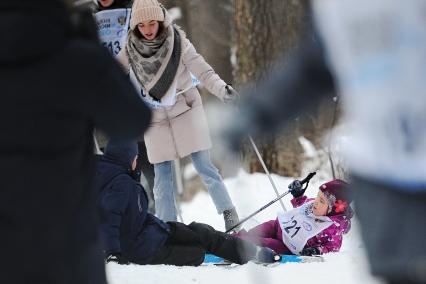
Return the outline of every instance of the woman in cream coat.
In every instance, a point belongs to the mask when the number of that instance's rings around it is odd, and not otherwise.
[[[219,214],[223,213],[226,230],[239,221],[238,216],[217,168],[211,163],[209,151],[212,145],[202,103],[201,97],[193,81],[191,74],[198,78],[207,90],[226,103],[237,98],[238,94],[217,75],[209,64],[199,55],[182,30],[172,22],[167,12],[162,5],[155,0],[136,0],[133,5],[130,29],[125,49],[119,55],[119,60],[129,73],[130,78],[140,92],[142,98],[152,110],[153,118],[150,127],[144,136],[149,160],[154,166],[155,175],[154,186],[154,193],[156,212],[157,216],[166,221],[176,221],[175,201],[172,176],[172,161],[190,155],[195,168],[206,186]]]

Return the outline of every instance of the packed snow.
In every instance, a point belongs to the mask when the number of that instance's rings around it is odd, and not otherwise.
[[[200,283],[204,284],[245,283],[291,284],[312,283],[378,284],[383,283],[369,275],[364,248],[359,236],[359,229],[357,221],[353,219],[353,226],[350,232],[344,237],[343,244],[340,252],[327,254],[323,263],[296,263],[284,264],[274,267],[266,267],[252,263],[235,267],[219,267],[213,266],[191,267],[179,267],[164,265],[120,265],[113,263],[107,264],[107,274],[110,284],[134,284],[138,283],[163,284],[173,284]],[[244,218],[272,200],[276,197],[275,193],[266,175],[262,174],[248,174],[241,170],[236,177],[224,180],[228,190],[241,218]],[[181,204],[182,217],[187,224],[193,221],[208,223],[219,230],[225,230],[222,216],[217,214],[216,210],[208,194],[202,190],[191,202]],[[276,213],[282,209],[278,201],[244,224],[244,228],[248,229],[262,222],[276,218]],[[314,197],[317,192],[318,186],[329,178],[326,173],[318,173],[312,180],[306,193],[310,197]],[[280,194],[285,192],[287,185],[294,179],[272,175],[273,179],[280,190]],[[291,208],[291,194],[282,198],[287,209]]]

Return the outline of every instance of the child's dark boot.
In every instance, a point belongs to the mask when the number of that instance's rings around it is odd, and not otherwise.
[[[278,262],[281,260],[281,256],[271,249],[266,247],[258,247],[257,250],[255,260],[259,262],[266,263],[271,263]]]

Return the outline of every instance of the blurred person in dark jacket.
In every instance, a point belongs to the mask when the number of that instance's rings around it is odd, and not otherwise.
[[[103,259],[98,239],[98,224],[94,186],[95,168],[93,150],[93,130],[95,126],[112,136],[132,138],[141,135],[150,121],[150,113],[114,60],[87,32],[79,29],[86,26],[79,17],[71,19],[70,12],[61,0],[18,0],[0,2],[0,84],[2,101],[0,105],[0,178],[2,182],[0,204],[0,250],[2,254],[0,261],[2,283],[87,283],[106,283]]]
[[[421,0],[411,1],[402,5],[400,1],[330,0],[326,1],[312,1],[316,27],[320,36],[313,41],[311,36],[283,69],[275,73],[271,79],[249,93],[234,124],[225,131],[233,148],[237,148],[242,138],[249,133],[255,136],[277,131],[278,127],[296,118],[301,112],[318,103],[321,98],[338,92],[342,97],[346,129],[351,131],[345,151],[348,165],[352,175],[356,212],[361,222],[362,234],[367,250],[373,274],[384,278],[390,283],[426,283],[426,247],[424,243],[426,232],[426,223],[424,219],[426,212],[426,68],[426,2]]]
[[[97,11],[109,10],[113,9],[130,8],[131,8],[132,4],[132,0],[96,0],[97,6]]]

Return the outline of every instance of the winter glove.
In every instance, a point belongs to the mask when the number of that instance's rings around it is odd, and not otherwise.
[[[119,253],[110,253],[106,258],[106,263],[113,262],[117,263],[121,265],[126,265],[130,264],[130,261]]]
[[[225,94],[223,98],[223,102],[227,104],[234,104],[238,102],[240,97],[237,91],[234,90],[230,85],[226,85],[225,88],[226,89]]]
[[[319,255],[321,254],[318,248],[314,247],[310,247],[308,248],[304,248],[300,253],[300,255],[305,256]]]
[[[290,192],[294,198],[296,198],[301,197],[304,193],[306,189],[303,189],[302,186],[301,182],[298,180],[294,180],[288,187],[290,190]]]

